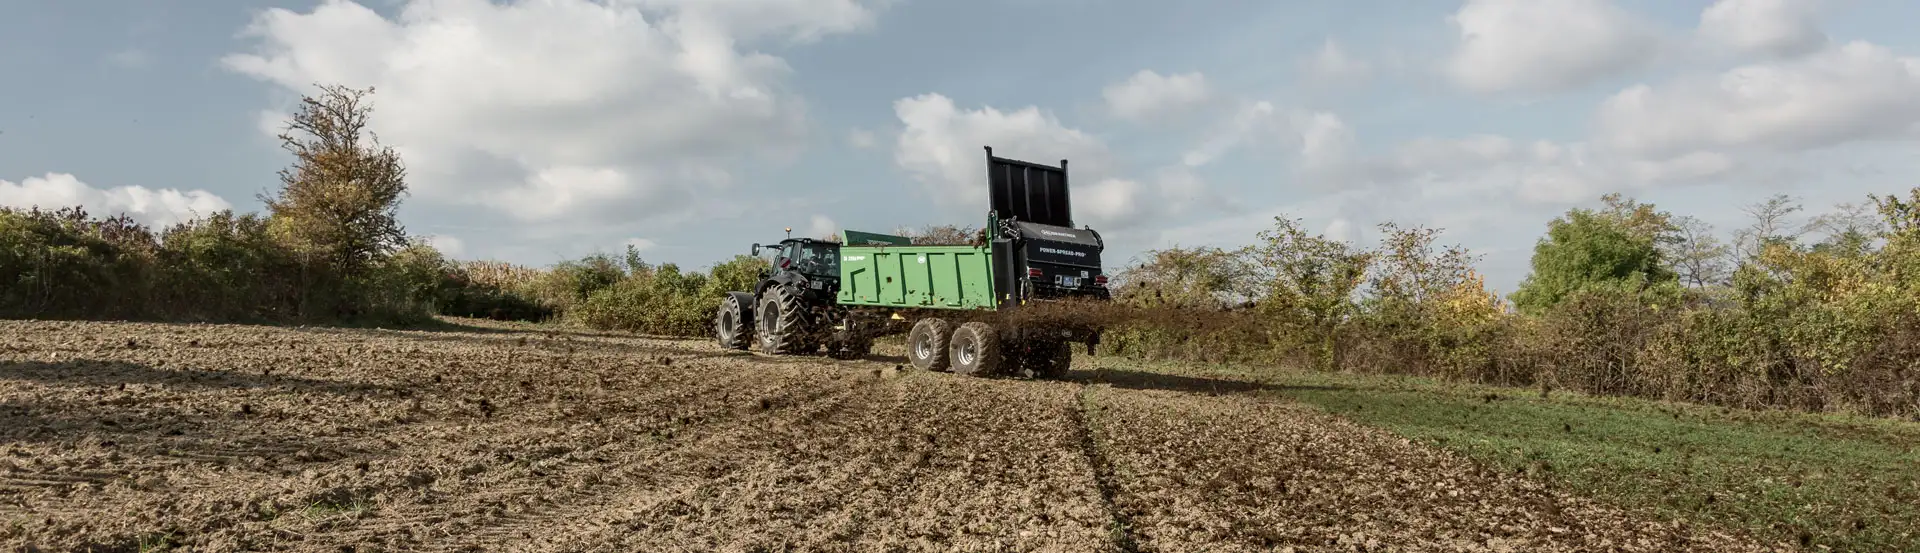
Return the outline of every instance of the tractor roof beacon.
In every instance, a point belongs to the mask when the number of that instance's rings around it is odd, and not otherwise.
[[[986,147],[989,208],[981,242],[958,245],[915,245],[907,237],[849,230],[841,232],[840,242],[792,237],[779,241],[768,268],[751,291],[729,292],[715,316],[715,336],[724,347],[746,351],[755,345],[768,354],[809,354],[823,347],[835,358],[864,357],[874,337],[905,332],[908,336],[909,358],[920,369],[982,375],[1022,372],[1044,377],[1064,373],[1071,359],[1070,342],[1085,342],[1090,352],[1101,334],[1092,324],[1053,320],[1042,325],[1016,324],[996,314],[1030,304],[1073,298],[1100,301],[1111,299],[1100,258],[1105,244],[1099,233],[1087,227],[1073,228],[1066,159],[1057,167],[998,157]],[[753,255],[760,256],[764,247],[754,243]]]

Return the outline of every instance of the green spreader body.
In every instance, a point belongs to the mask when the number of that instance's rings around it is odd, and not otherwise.
[[[995,309],[997,305],[990,249],[984,246],[844,246],[840,247],[840,277],[837,303],[847,306],[884,307],[908,309]]]

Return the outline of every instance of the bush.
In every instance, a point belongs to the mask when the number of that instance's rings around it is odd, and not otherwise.
[[[1725,273],[1690,269],[1695,288],[1683,288],[1672,265],[1683,262],[1706,266],[1721,248],[1686,243],[1668,213],[1612,195],[1603,210],[1576,210],[1553,223],[1534,260],[1536,272],[1515,297],[1529,308],[1518,313],[1488,291],[1471,268],[1476,258],[1457,248],[1434,248],[1435,231],[1384,224],[1379,247],[1361,252],[1303,232],[1295,222],[1280,217],[1258,247],[1232,251],[1205,248],[1150,251],[1147,262],[1124,271],[1116,292],[1117,302],[1151,314],[1123,317],[1107,336],[1107,350],[1138,357],[1286,364],[1330,370],[1405,374],[1602,395],[1626,395],[1749,408],[1780,408],[1920,417],[1920,206],[1920,187],[1908,199],[1878,198],[1880,220],[1832,219],[1818,221],[1838,230],[1822,241],[1806,245],[1764,229],[1750,232],[1751,251],[1721,283],[1700,276]],[[1363,288],[1346,288],[1355,267],[1366,275]],[[1155,311],[1172,308],[1186,314],[1168,317]]]
[[[0,311],[14,317],[99,317],[123,313],[133,316],[148,316],[153,307],[150,297],[155,287],[154,239],[150,231],[123,216],[96,220],[77,207],[48,212],[35,209],[23,211],[0,207],[0,284]]]
[[[343,275],[326,264],[307,261],[273,237],[268,219],[225,211],[170,227],[158,235],[124,217],[97,219],[74,207],[53,211],[0,209],[0,282],[9,283],[0,294],[0,315],[30,318],[98,318],[237,322],[357,320],[417,321],[431,313],[429,264],[441,262],[438,252],[405,252],[360,275]]]
[[[612,287],[629,276],[629,267],[607,255],[602,254],[560,263],[524,284],[518,291],[537,303],[557,312],[567,312],[579,305],[595,293]],[[645,267],[635,267],[636,273],[645,271]]]
[[[202,219],[175,225],[161,235],[160,262],[167,268],[168,280],[176,285],[166,287],[167,318],[201,320],[289,320],[298,318],[303,311],[303,267],[291,252],[279,246],[270,234],[267,220],[251,214],[237,216],[230,211],[223,211]]]
[[[728,291],[750,291],[768,265],[764,259],[739,255],[734,260],[716,265],[709,273],[683,272],[675,265],[668,264],[655,269],[633,262],[638,269],[622,280],[593,292],[567,316],[568,320],[591,328],[629,331],[661,335],[698,336],[710,334],[714,314]]]

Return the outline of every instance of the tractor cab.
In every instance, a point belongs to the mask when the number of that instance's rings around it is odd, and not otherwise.
[[[772,264],[776,270],[790,270],[799,272],[810,277],[822,277],[835,279],[839,278],[839,244],[811,239],[788,239],[780,244]]]
[[[770,285],[786,285],[799,289],[810,300],[824,300],[829,302],[837,292],[840,275],[839,243],[809,238],[787,238],[772,246],[754,244],[752,254],[757,257],[766,252],[772,252],[771,267],[761,275],[761,282],[755,291],[756,296]]]

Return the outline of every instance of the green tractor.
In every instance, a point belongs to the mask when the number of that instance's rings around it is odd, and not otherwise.
[[[978,244],[916,245],[907,237],[843,230],[841,242],[791,237],[778,242],[771,266],[752,291],[729,292],[715,316],[715,333],[722,347],[746,351],[754,345],[767,354],[814,354],[824,348],[827,355],[845,360],[867,356],[875,337],[906,333],[908,359],[919,369],[985,376],[1026,372],[1038,376],[1057,376],[1067,371],[1072,343],[1085,343],[1090,353],[1100,337],[1098,325],[1074,321],[1016,322],[1007,314],[1034,303],[1073,299],[1110,300],[1101,260],[1105,242],[1096,231],[1072,226],[1065,159],[1055,167],[993,156],[991,147],[986,148],[991,205],[983,238]],[[755,243],[753,253],[760,256],[764,246]]]

